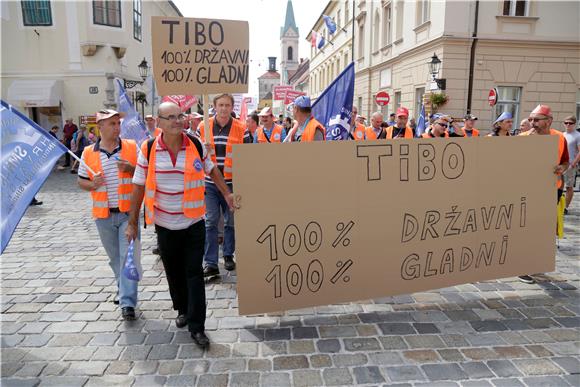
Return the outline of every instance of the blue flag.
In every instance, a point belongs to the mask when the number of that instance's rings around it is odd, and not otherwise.
[[[145,125],[129,99],[124,88],[119,80],[117,80],[119,89],[119,112],[124,113],[125,115],[121,123],[121,130],[120,137],[124,139],[130,139],[135,140],[139,145],[143,141],[149,138],[149,133]]]
[[[325,45],[325,39],[323,35],[319,34],[317,37],[317,48],[320,49]]]
[[[417,124],[415,132],[416,132],[416,137],[421,137],[421,135],[425,132],[427,123],[426,122],[425,112],[425,108],[423,104],[422,107],[421,112],[418,118]]]
[[[336,32],[336,28],[337,28],[336,24],[330,16],[324,15],[323,14],[323,19],[327,27],[330,34],[334,34]]]
[[[1,137],[0,170],[1,187],[0,238],[0,253],[4,251],[14,231],[35,195],[44,183],[59,158],[69,150],[49,133],[7,103],[2,100],[0,109],[0,133]]]
[[[354,62],[351,62],[327,88],[323,92],[317,99],[312,107],[313,116],[326,127],[326,140],[346,140],[349,136],[354,94]]]

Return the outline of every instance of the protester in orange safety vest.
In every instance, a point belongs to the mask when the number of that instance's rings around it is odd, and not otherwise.
[[[354,105],[351,112],[351,131],[349,134],[349,138],[353,140],[360,141],[366,139],[366,134],[365,125],[357,121],[358,115],[358,108]]]
[[[557,203],[558,203],[563,192],[563,187],[562,174],[567,170],[569,162],[569,156],[566,139],[561,132],[551,127],[553,119],[551,108],[547,105],[542,105],[540,104],[532,111],[529,117],[532,127],[532,129],[520,134],[520,136],[535,135],[553,135],[558,137],[558,154],[557,163],[554,169],[554,173],[558,176],[557,187]],[[528,275],[525,275],[517,277],[523,282],[528,283],[535,283],[534,279]]]
[[[409,113],[408,109],[404,107],[399,107],[396,112],[395,119],[395,125],[390,126],[386,128],[386,139],[403,138],[414,138],[414,133],[413,129],[409,126],[407,124]]]
[[[203,271],[203,261],[206,231],[204,218],[206,214],[205,199],[205,177],[209,176],[226,201],[230,209],[236,208],[233,195],[217,166],[207,155],[207,149],[197,137],[183,133],[183,122],[186,118],[177,105],[171,102],[164,102],[159,107],[158,123],[163,130],[161,135],[142,144],[135,175],[133,179],[134,187],[129,222],[126,232],[126,239],[132,240],[138,237],[138,220],[140,208],[144,197],[147,224],[155,224],[158,243],[174,309],[178,313],[175,323],[179,329],[187,325],[192,338],[201,348],[209,347],[209,340],[205,333],[206,306],[205,287]]]
[[[262,126],[257,129],[257,135],[254,142],[263,143],[279,143],[283,141],[287,134],[285,129],[281,126],[274,122],[274,117],[271,107],[264,107],[258,115]]]
[[[433,123],[431,125],[429,130],[421,135],[422,138],[449,137],[447,130],[449,126],[449,121],[448,116],[441,114],[437,113],[432,116]]]
[[[293,104],[293,115],[296,123],[286,138],[284,142],[300,142],[325,141],[326,130],[325,127],[312,116],[311,101],[308,96],[301,96],[296,98]]]
[[[231,191],[234,192],[233,181],[233,144],[252,143],[252,138],[242,122],[232,117],[234,102],[232,94],[222,94],[215,97],[213,101],[216,112],[216,116],[209,119],[209,127],[211,128],[209,145],[211,149],[211,159],[218,167]],[[235,251],[235,239],[234,214],[230,211],[222,194],[211,179],[206,178],[206,204],[207,208],[206,221],[206,242],[204,262],[205,263],[204,276],[209,277],[219,276],[218,259],[219,250],[218,231],[220,216],[224,218],[223,253],[224,267],[228,272],[235,269],[234,255]],[[200,122],[198,131],[199,137],[205,142],[204,122]]]
[[[155,119],[153,115],[146,115],[145,117],[145,121],[149,136],[151,138],[157,137],[161,132],[160,128],[156,127],[156,124]]]
[[[120,122],[121,114],[113,110],[105,109],[96,113],[96,119],[100,134],[100,139],[94,144],[85,147],[81,157],[82,161],[78,170],[78,183],[81,189],[90,192],[93,200],[93,207],[92,212],[101,241],[109,259],[109,264],[114,273],[118,292],[118,302],[121,308],[122,317],[126,320],[132,320],[136,318],[135,309],[137,302],[138,282],[127,278],[123,273],[123,268],[129,245],[123,237],[128,224],[131,194],[133,190],[132,178],[137,160],[137,144],[132,140],[120,139]]]
[[[366,139],[369,140],[386,139],[386,128],[384,127],[383,116],[381,112],[376,112],[371,115],[371,126],[365,128]]]
[[[479,118],[472,114],[468,114],[464,116],[464,125],[462,129],[466,137],[478,137],[479,135],[479,130],[474,127],[475,123],[478,119]]]

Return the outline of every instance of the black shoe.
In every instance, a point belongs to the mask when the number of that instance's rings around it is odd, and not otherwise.
[[[235,264],[233,256],[224,256],[224,268],[228,271],[230,271],[235,270],[236,264]]]
[[[73,174],[77,174],[77,171],[75,170],[71,170],[70,173]]]
[[[566,207],[564,210],[564,215],[567,215],[568,214],[568,210]]]
[[[193,339],[195,343],[203,349],[205,349],[209,348],[210,343],[209,339],[205,334],[204,332],[192,332],[191,334],[191,338]]]
[[[32,206],[41,205],[44,203],[41,201],[39,201],[35,198],[34,197],[30,204]]]
[[[118,295],[115,295],[113,298],[113,302],[115,305],[119,305],[119,299]]]
[[[176,317],[175,322],[177,328],[182,328],[186,326],[187,324],[186,314],[180,314]]]
[[[219,275],[219,269],[214,267],[206,266],[204,269],[204,277],[208,277],[217,276]]]
[[[521,275],[523,276],[518,276],[518,279],[522,282],[528,284],[534,284],[535,282],[535,281],[531,276],[527,275]]]
[[[158,247],[156,247],[152,249],[152,254],[159,255],[160,255],[160,251]]]
[[[135,309],[132,307],[122,307],[122,316],[124,320],[128,321],[135,320],[136,318]]]

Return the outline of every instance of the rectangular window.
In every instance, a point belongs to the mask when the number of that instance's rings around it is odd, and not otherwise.
[[[337,29],[339,29],[343,27],[341,17],[341,10],[338,10],[337,13],[336,17],[336,21]]]
[[[402,38],[403,31],[404,13],[404,1],[402,0],[397,0],[396,7],[396,40],[398,40]]]
[[[528,16],[529,6],[529,1],[525,0],[504,0],[503,5],[503,16]]]
[[[363,115],[362,97],[359,96],[358,99],[358,103],[357,107],[358,109],[359,115]]]
[[[21,1],[22,12],[23,16],[23,26],[52,26],[52,21],[51,8],[50,1],[44,1],[40,0],[38,1]]]
[[[364,24],[360,24],[362,25],[359,25],[358,33],[359,31],[358,40],[358,59],[359,59],[363,58],[364,54]]]
[[[103,0],[93,0],[93,19],[94,24],[110,26],[115,27],[122,27],[121,18],[121,1]]]
[[[392,10],[391,3],[388,3],[383,9],[383,21],[384,19],[383,28],[383,46],[386,46],[392,43]]]
[[[415,97],[415,111],[413,115],[417,121],[420,114],[422,108],[423,102],[423,97],[425,93],[425,88],[423,87],[421,88],[416,88]]]
[[[417,20],[416,25],[420,25],[428,21],[429,21],[430,15],[430,0],[419,0],[417,3]]]
[[[520,97],[521,99],[521,87],[497,87],[498,91],[498,101],[494,108],[494,117],[498,117],[502,113],[507,111],[512,114],[514,123],[519,123]]]
[[[395,97],[393,109],[395,110],[401,106],[401,91],[396,91],[395,93]]]
[[[142,41],[142,0],[133,0],[133,27],[134,39],[139,40],[137,41]]]
[[[345,0],[344,2],[345,12],[345,26],[348,23],[349,19],[349,0]]]

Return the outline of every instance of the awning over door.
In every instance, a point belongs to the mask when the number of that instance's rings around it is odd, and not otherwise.
[[[63,101],[63,84],[62,80],[14,80],[8,88],[8,100],[15,104],[21,104],[27,107],[45,107],[60,106],[60,102]]]

